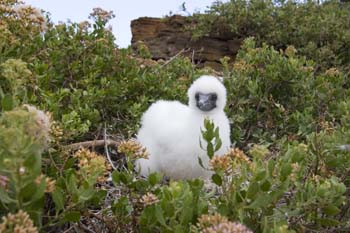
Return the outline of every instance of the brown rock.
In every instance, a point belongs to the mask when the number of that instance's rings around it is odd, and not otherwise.
[[[161,59],[167,60],[177,54],[182,50],[185,49],[186,53],[183,54],[189,57],[197,64],[208,65],[215,69],[220,69],[220,59],[225,56],[230,57],[232,61],[241,45],[242,39],[234,38],[234,35],[228,31],[223,31],[222,33],[203,37],[197,40],[193,40],[191,34],[188,28],[193,23],[190,18],[177,15],[165,18],[154,18],[144,17],[131,21],[132,39],[132,46],[135,50],[138,41],[143,41],[152,55],[152,58],[156,60]]]

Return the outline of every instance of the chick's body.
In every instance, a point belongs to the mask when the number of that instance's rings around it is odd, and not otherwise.
[[[144,114],[142,118],[142,126],[139,131],[137,136],[138,140],[149,152],[149,159],[139,159],[136,166],[141,170],[141,174],[146,176],[152,172],[160,172],[172,179],[188,179],[200,177],[207,178],[211,173],[199,166],[198,157],[202,159],[204,165],[207,166],[208,160],[205,149],[206,144],[201,135],[201,129],[204,129],[203,123],[205,118],[212,120],[219,129],[220,137],[223,143],[221,149],[215,153],[222,156],[230,147],[230,135],[229,122],[223,110],[226,98],[226,92],[221,83],[213,77],[204,76],[201,83],[195,82],[191,87],[188,93],[190,101],[189,106],[183,104],[177,101],[168,101],[160,100],[153,104]],[[210,111],[201,111],[197,106],[194,99],[197,92],[203,93],[215,91],[220,93],[218,96],[218,103],[214,109]],[[200,83],[209,85],[209,89],[199,88],[197,86],[201,87]],[[203,148],[199,146],[201,141]],[[216,85],[222,88],[215,88]],[[207,83],[202,81],[207,79]],[[192,88],[194,84],[196,88]]]

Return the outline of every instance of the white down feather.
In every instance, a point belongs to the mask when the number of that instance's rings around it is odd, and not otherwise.
[[[216,78],[211,76],[200,76],[191,86],[188,91],[189,102],[188,106],[176,101],[170,101],[160,100],[150,106],[148,110],[142,115],[141,127],[137,136],[138,141],[145,147],[149,153],[149,159],[139,159],[136,163],[136,168],[141,170],[141,175],[147,176],[150,172],[159,172],[172,179],[208,178],[211,173],[200,166],[198,162],[198,156],[202,159],[204,165],[208,168],[208,159],[205,150],[200,147],[199,141],[202,141],[203,148],[207,148],[205,142],[202,138],[201,129],[204,129],[203,123],[205,118],[208,118],[214,122],[215,126],[219,127],[219,132],[222,143],[222,147],[215,154],[222,155],[228,151],[230,147],[230,128],[228,119],[224,111],[226,100],[226,90],[222,83]],[[216,107],[209,111],[203,111],[198,108],[195,96],[197,92],[204,93],[217,93]]]

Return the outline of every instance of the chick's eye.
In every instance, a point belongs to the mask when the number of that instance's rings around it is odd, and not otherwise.
[[[199,93],[196,93],[195,96],[195,98],[198,102],[199,98]]]
[[[212,94],[210,97],[210,99],[214,101],[217,100],[217,95],[216,94]]]

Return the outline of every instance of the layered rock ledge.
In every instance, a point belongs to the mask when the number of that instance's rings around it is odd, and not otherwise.
[[[229,57],[233,60],[241,45],[242,39],[236,38],[229,32],[223,32],[218,35],[209,35],[196,40],[193,39],[190,30],[191,26],[194,22],[187,17],[176,15],[165,18],[158,18],[142,17],[132,21],[131,23],[132,37],[132,45],[133,49],[137,49],[137,44],[141,41],[147,46],[154,60],[164,59],[165,60],[169,59],[180,53],[188,57],[196,64],[200,66],[209,66],[215,69],[221,69],[220,59],[225,56]]]

